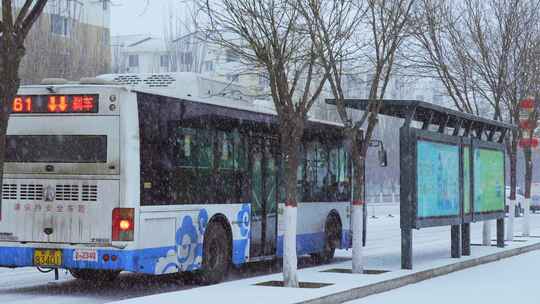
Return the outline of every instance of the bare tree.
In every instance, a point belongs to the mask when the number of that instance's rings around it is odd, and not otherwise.
[[[462,3],[457,4],[453,1],[441,0],[420,0],[420,8],[414,16],[415,24],[411,32],[414,38],[414,42],[410,44],[407,54],[413,70],[420,74],[434,77],[442,83],[447,95],[453,102],[456,109],[463,112],[477,115],[489,113],[500,108],[500,96],[493,101],[489,94],[479,82],[474,64],[478,59],[473,49],[474,42],[471,33],[471,21],[463,22],[472,19]],[[489,222],[485,221],[483,227],[483,245],[491,246],[491,227]],[[487,112],[484,103],[490,103]],[[497,72],[503,72],[500,68]]]
[[[442,0],[419,0],[419,8],[413,16],[414,24],[411,28],[411,33],[414,38],[406,47],[406,56],[409,62],[409,69],[417,75],[422,75],[435,78],[441,82],[448,96],[452,100],[454,107],[460,111],[472,114],[479,115],[483,110],[479,101],[480,89],[476,80],[472,64],[474,57],[467,43],[465,27],[463,23],[461,12],[458,5],[451,1]]]
[[[284,245],[283,268],[284,282],[285,286],[298,287],[296,246],[297,204],[297,170],[299,163],[299,149],[307,120],[309,111],[320,94],[326,81],[326,74],[319,68],[318,57],[310,38],[303,29],[307,21],[300,13],[296,0],[232,0],[212,1],[200,0],[200,8],[204,15],[206,26],[202,26],[208,40],[221,46],[237,55],[244,63],[264,72],[268,75],[272,99],[277,113],[281,152],[285,173]]]
[[[377,117],[382,105],[384,96],[394,68],[398,50],[406,36],[414,0],[403,0],[381,1],[377,0],[359,1],[323,1],[314,0],[306,2],[306,6],[302,11],[306,17],[312,40],[322,65],[328,73],[331,90],[336,102],[336,107],[348,138],[351,143],[351,156],[355,173],[364,172],[366,156],[372,136],[378,121]],[[369,84],[369,107],[356,122],[346,111],[343,76],[356,71],[351,66],[359,65],[370,73]],[[355,174],[353,200],[353,272],[359,273],[363,272],[362,253],[362,234],[363,208],[365,192],[364,174]]]
[[[2,77],[0,80],[0,96],[2,104],[0,108],[0,186],[3,182],[3,168],[5,156],[6,140],[6,135],[11,104],[16,95],[20,85],[19,72],[19,66],[25,54],[25,40],[32,27],[38,18],[42,13],[48,0],[25,0],[21,7],[14,8],[14,1],[10,0],[2,0],[2,18],[0,22],[0,74]]]
[[[529,40],[538,27],[538,0],[491,0],[487,1],[475,0],[464,0],[460,2],[444,0],[422,0],[422,7],[417,19],[417,26],[414,34],[419,45],[423,50],[423,57],[417,57],[416,64],[429,68],[443,83],[449,96],[453,99],[456,107],[462,111],[487,116],[493,119],[515,124],[519,121],[519,100],[524,97],[524,88],[527,67],[523,63],[523,59],[530,46]],[[515,203],[517,182],[517,148],[521,133],[517,129],[512,131],[507,142],[507,149],[510,162],[510,206],[511,214],[507,231],[509,240],[513,238],[513,207]],[[486,233],[485,240],[490,238]]]
[[[191,72],[200,73],[205,70],[205,66],[206,56],[209,50],[209,46],[208,42],[204,40],[197,26],[197,22],[193,19],[196,17],[197,5],[196,1],[184,1],[175,4],[174,9],[169,9],[168,21],[164,30],[164,37],[168,46],[168,50],[172,58],[172,66],[173,70],[181,72]]]
[[[535,0],[522,1],[518,0],[491,1],[467,0],[465,4],[467,25],[471,38],[474,55],[478,58],[473,64],[486,94],[486,98],[492,104],[494,118],[512,124],[517,124],[519,120],[519,102],[521,98],[525,97],[523,87],[526,67],[523,63],[523,59],[527,51],[531,32],[537,28],[538,10],[539,1]],[[510,177],[509,218],[507,232],[507,239],[513,240],[513,221],[516,199],[517,177],[517,154],[518,142],[522,135],[519,129],[513,129],[506,143],[510,162]]]
[[[534,98],[539,96],[538,91],[540,88],[540,79],[538,75],[540,64],[538,59],[540,42],[540,22],[537,21],[540,16],[538,12],[540,2],[535,1],[531,1],[527,6],[521,7],[517,13],[520,19],[519,28],[520,37],[515,42],[511,52],[509,63],[509,72],[508,83],[506,87],[503,108],[509,112],[510,117],[509,121],[514,124],[521,125],[521,101],[530,97]],[[524,216],[522,233],[526,236],[530,234],[529,214],[533,167],[532,156],[532,147],[526,144],[523,148],[525,163],[524,185],[525,189]],[[534,136],[534,131],[537,127],[538,113],[538,108],[535,106],[529,115],[526,128],[519,128],[516,132],[512,133],[511,141],[509,141],[508,148],[513,149],[515,168],[515,178],[514,183],[517,184],[517,152],[518,142],[523,139],[530,142]],[[510,205],[510,213],[515,211]],[[526,129],[530,129],[529,133]]]
[[[525,126],[520,125],[521,128],[525,127],[529,132],[524,131],[522,137],[527,144],[523,147],[523,152],[525,165],[524,184],[524,195],[525,199],[524,210],[524,216],[522,232],[523,236],[530,236],[530,223],[529,218],[533,177],[533,149],[532,142],[538,127],[540,116],[540,31],[537,27],[527,42],[528,46],[524,52],[523,61],[524,72],[523,74],[523,90],[525,94],[529,94],[529,98],[534,99],[534,107],[530,113]]]

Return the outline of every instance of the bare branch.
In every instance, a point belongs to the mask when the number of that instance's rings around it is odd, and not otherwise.
[[[22,22],[21,28],[20,29],[20,33],[21,39],[24,39],[28,34],[34,23],[36,22],[38,18],[42,13],[48,1],[49,0],[37,0],[33,7],[29,13],[24,19]],[[32,0],[28,0],[26,1],[30,1]]]

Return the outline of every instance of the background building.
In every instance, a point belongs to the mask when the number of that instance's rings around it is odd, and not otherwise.
[[[166,42],[161,38],[145,35],[123,35],[119,36],[113,36],[111,40],[112,54],[112,73],[156,73],[169,72],[173,71],[171,67],[171,56]]]
[[[83,77],[90,77],[100,74],[109,72],[111,63],[110,36],[110,0],[49,0],[44,12],[32,29],[26,41],[26,55],[21,63],[20,74],[21,79],[24,84],[38,83],[44,78],[56,77],[77,80]],[[24,1],[14,1],[20,6]]]
[[[205,77],[212,78],[218,81],[226,82],[232,85],[240,85],[246,88],[248,93],[254,97],[263,94],[268,84],[262,74],[255,72],[241,63],[240,58],[230,51],[200,39],[197,32],[182,35],[174,39],[169,40],[149,35],[129,35],[113,36],[111,40],[112,56],[112,72],[120,74],[129,73],[165,73],[190,72],[200,74]]]

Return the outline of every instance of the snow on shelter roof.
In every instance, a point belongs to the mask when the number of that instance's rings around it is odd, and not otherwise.
[[[501,144],[509,130],[514,130],[516,126],[499,121],[493,120],[443,107],[435,104],[417,100],[397,100],[383,99],[379,114],[405,119],[405,127],[411,127],[411,121],[422,122],[422,129],[426,129],[431,125],[437,125],[441,131],[448,127],[454,129],[453,135],[467,137],[472,135],[471,131],[474,131],[477,138],[482,139],[486,135],[487,141],[495,141],[494,135],[499,132],[498,140]],[[344,99],[345,107],[359,110],[366,111],[372,101],[365,99]],[[336,105],[335,99],[326,99],[327,104]]]
[[[517,127],[510,124],[485,118],[467,113],[461,112],[431,103],[417,100],[396,100],[384,99],[379,114],[406,119],[411,115],[410,119],[415,121],[424,122],[428,120],[431,124],[444,124],[449,127],[456,127],[462,121],[475,122],[502,129],[513,129]],[[366,99],[345,99],[345,107],[364,111],[368,108],[370,101]],[[327,99],[326,104],[336,105],[335,99]]]

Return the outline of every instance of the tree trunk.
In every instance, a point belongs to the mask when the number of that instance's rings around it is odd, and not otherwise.
[[[20,80],[18,76],[18,71],[21,59],[24,55],[25,51],[23,46],[17,46],[14,41],[9,39],[6,36],[6,39],[0,39],[1,46],[0,47],[3,53],[0,59],[0,75],[4,78],[0,82],[0,99],[2,103],[0,107],[0,220],[2,213],[2,203],[1,199],[2,195],[3,176],[6,145],[6,136],[8,125],[10,107],[20,85]]]
[[[303,132],[303,123],[290,118],[283,117],[280,124],[282,158],[284,162],[285,178],[285,197],[284,220],[283,261],[283,276],[284,286],[289,287],[299,287],[299,282],[297,272],[297,251],[296,246],[297,224],[297,173],[299,162],[299,149]]]
[[[5,91],[4,88],[0,88],[0,97],[4,106],[2,110],[0,110],[0,221],[2,218],[3,209],[2,206],[2,192],[4,165],[6,146],[6,136],[8,124],[9,115],[5,105],[10,105],[12,101],[15,97],[18,89],[18,84],[17,86],[8,88]]]
[[[532,151],[531,147],[527,147],[523,150],[525,161],[525,173],[524,188],[525,186],[524,193],[525,198],[524,207],[524,215],[522,233],[523,236],[530,236],[530,217],[529,219],[530,209],[531,194],[532,180],[533,167],[532,156]]]
[[[484,221],[483,224],[482,243],[483,246],[491,246],[491,221]]]
[[[6,136],[9,116],[5,105],[0,113],[0,221],[3,217],[2,198],[3,172],[5,156],[6,144]],[[3,105],[11,104],[12,101],[16,95],[18,88],[18,84],[17,86],[5,89],[1,88],[0,91],[0,96]]]
[[[363,273],[363,259],[362,246],[363,226],[364,217],[365,191],[364,171],[365,167],[365,157],[362,152],[363,138],[363,132],[354,128],[348,132],[350,136],[351,146],[351,156],[353,167],[354,181],[352,203],[352,234],[353,238],[352,249],[352,253],[353,257],[352,262],[352,273]]]
[[[6,135],[8,127],[8,123],[12,102],[16,95],[20,85],[19,72],[20,63],[26,52],[24,42],[31,28],[41,14],[48,0],[38,0],[34,1],[26,0],[14,17],[13,11],[8,7],[13,1],[3,1],[4,6],[2,12],[2,22],[0,26],[0,74],[2,78],[0,81],[0,178],[0,221],[1,219],[2,203],[1,198],[2,196],[4,164],[6,147]]]
[[[510,161],[510,194],[508,208],[509,216],[508,214],[507,234],[506,239],[509,241],[513,241],[514,233],[514,223],[515,213],[516,199],[517,177],[517,146],[518,138],[517,131],[513,131],[510,146],[510,153],[509,157]]]

